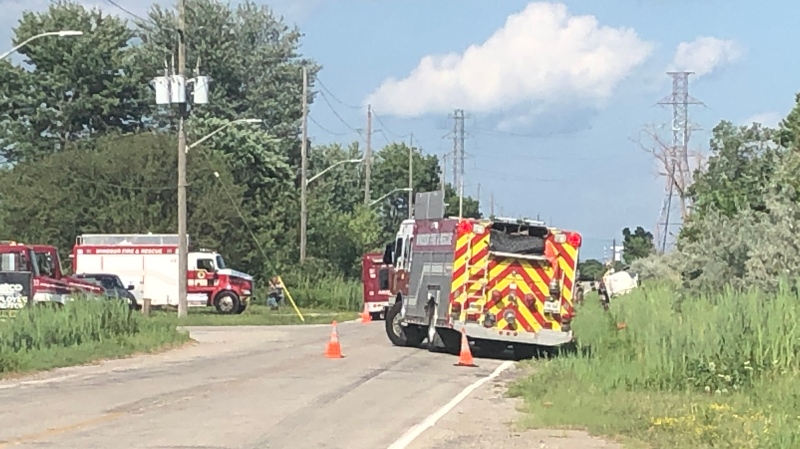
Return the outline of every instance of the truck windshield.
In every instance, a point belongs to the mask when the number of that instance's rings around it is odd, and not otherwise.
[[[28,260],[29,253],[26,251],[21,249],[21,250],[8,251],[0,254],[0,271],[30,271]],[[34,275],[38,274],[38,270],[33,270]]]
[[[49,252],[36,252],[38,267],[41,274],[51,277],[55,277],[56,273],[55,266],[55,262]]]
[[[216,255],[216,261],[217,269],[225,269],[226,267],[224,260],[220,254]]]

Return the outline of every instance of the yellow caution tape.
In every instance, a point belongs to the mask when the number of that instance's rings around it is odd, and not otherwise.
[[[278,276],[278,280],[286,295],[290,301],[295,311],[300,319],[304,322],[305,320],[302,314],[296,305],[292,297],[280,276]]]

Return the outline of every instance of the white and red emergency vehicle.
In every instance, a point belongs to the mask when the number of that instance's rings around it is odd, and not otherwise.
[[[365,310],[371,314],[373,319],[383,319],[389,306],[389,299],[392,295],[390,287],[390,281],[393,273],[393,269],[390,265],[383,263],[384,253],[367,253],[362,256],[362,268],[363,298]]]
[[[178,248],[179,238],[174,234],[85,234],[77,237],[73,252],[73,273],[115,273],[127,285],[133,285],[135,296],[150,299],[152,307],[177,306],[179,293]],[[214,306],[222,314],[237,314],[244,311],[253,294],[253,276],[228,268],[222,256],[214,251],[202,250],[188,253],[187,292],[188,306],[193,307]]]

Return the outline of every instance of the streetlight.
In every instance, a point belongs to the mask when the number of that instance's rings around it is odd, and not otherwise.
[[[72,36],[79,36],[85,34],[81,31],[65,30],[64,31],[48,32],[38,34],[31,37],[19,44],[14,47],[10,50],[4,53],[0,56],[0,60],[4,59],[21,48],[25,46],[31,42],[42,37],[51,36],[65,37]]]
[[[304,262],[306,257],[307,235],[307,189],[308,184],[318,178],[325,173],[340,165],[348,163],[361,163],[365,158],[353,159],[339,161],[326,168],[307,180],[305,177],[305,167],[303,167],[303,179],[301,187],[301,209],[300,244],[300,263]]]
[[[347,163],[360,163],[365,160],[363,158],[359,159],[355,159],[343,160],[335,163],[313,176],[306,181],[306,185],[307,185],[325,173],[334,168],[340,165]]]
[[[217,134],[232,125],[239,123],[263,123],[263,120],[259,119],[238,119],[229,122],[221,126],[217,129],[208,134],[187,147],[186,152],[191,149]]]
[[[409,186],[404,188],[399,188],[395,189],[375,200],[370,203],[369,206],[372,206],[376,204],[385,199],[391,195],[398,192],[408,192],[412,190]]]

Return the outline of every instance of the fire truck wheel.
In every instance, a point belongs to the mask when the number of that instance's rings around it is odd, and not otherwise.
[[[400,323],[400,314],[402,306],[402,301],[398,300],[386,313],[385,324],[386,333],[393,345],[398,346],[402,346],[417,347],[421,344],[425,337],[424,331],[417,325],[412,325],[402,326]]]
[[[241,301],[239,297],[233,292],[225,291],[217,295],[214,302],[215,307],[219,313],[226,314],[234,314],[238,312],[241,306]]]

